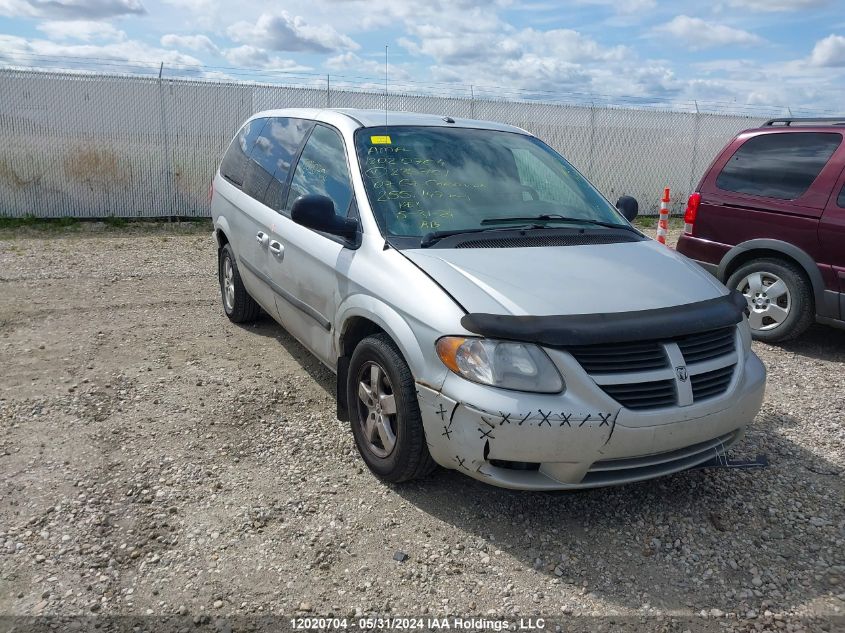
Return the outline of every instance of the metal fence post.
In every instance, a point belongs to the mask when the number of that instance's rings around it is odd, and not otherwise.
[[[595,111],[595,103],[591,101],[589,110],[590,114],[590,134],[589,157],[589,165],[588,176],[592,177],[593,173],[595,149],[595,136],[596,132]]]
[[[174,175],[172,167],[172,157],[169,145],[164,91],[163,84],[163,61],[160,66],[158,78],[158,84],[160,107],[160,132],[163,144],[166,191],[168,202],[167,215],[172,217],[174,206],[174,185],[173,181]]]
[[[690,173],[688,194],[691,194],[695,185],[695,178],[697,171],[697,159],[700,131],[700,124],[701,114],[698,107],[697,101],[693,101],[695,105],[694,124],[692,154],[690,162]]]
[[[327,78],[326,89],[326,107],[329,108],[331,107],[331,103],[330,82],[330,76],[328,73],[326,77]]]

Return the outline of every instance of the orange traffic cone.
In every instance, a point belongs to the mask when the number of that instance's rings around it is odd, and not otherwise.
[[[665,245],[668,232],[668,223],[669,213],[668,204],[670,201],[670,190],[667,186],[664,190],[663,198],[661,199],[661,203],[658,220],[656,237],[657,241]]]

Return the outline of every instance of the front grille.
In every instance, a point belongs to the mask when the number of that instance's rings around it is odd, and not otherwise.
[[[668,359],[662,346],[656,341],[639,342],[601,345],[589,345],[567,348],[568,352],[573,355],[587,372],[591,374],[598,374],[642,371],[662,368],[668,366]]]
[[[732,378],[735,365],[732,365],[712,371],[691,376],[690,380],[692,385],[693,395],[695,401],[707,399],[720,395],[726,391]]]
[[[676,341],[687,364],[699,362],[727,354],[734,350],[735,328],[729,327],[707,332],[693,334],[678,338]]]
[[[716,397],[726,392],[730,384],[738,359],[736,351],[736,327],[727,327],[668,339],[637,342],[574,346],[563,348],[572,355],[604,392],[625,408],[635,410],[647,410],[694,403]]]
[[[632,234],[630,237],[612,233],[607,235],[580,233],[578,234],[527,235],[521,236],[473,239],[462,241],[453,247],[458,248],[509,248],[532,247],[571,246],[623,243],[638,241],[637,237]]]
[[[624,407],[635,410],[659,408],[676,405],[676,391],[673,379],[652,382],[606,385],[602,387],[605,392]]]

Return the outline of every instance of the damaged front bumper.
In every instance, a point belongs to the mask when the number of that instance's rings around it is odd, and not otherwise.
[[[568,354],[552,350],[548,353],[565,378],[568,387],[562,394],[541,394],[510,391],[479,385],[449,373],[440,390],[418,383],[417,391],[430,454],[440,465],[460,471],[485,482],[508,488],[534,490],[578,489],[630,483],[688,469],[719,454],[740,439],[762,404],[765,382],[765,368],[753,352],[744,353],[725,394],[690,406],[638,411],[623,408],[600,389]]]

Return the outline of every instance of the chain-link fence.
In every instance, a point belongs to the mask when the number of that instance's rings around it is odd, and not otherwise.
[[[112,217],[208,216],[208,187],[223,150],[243,120],[259,110],[286,107],[347,107],[384,109],[384,92],[341,90],[324,87],[298,87],[131,76],[94,75],[1,69],[0,74],[0,217]],[[516,101],[414,95],[387,92],[388,109],[501,121],[525,128],[550,144],[582,171],[612,202],[623,193],[638,198],[642,214],[656,213],[664,186],[672,189],[672,210],[678,212],[712,158],[737,131],[759,125],[764,119],[743,116]]]

